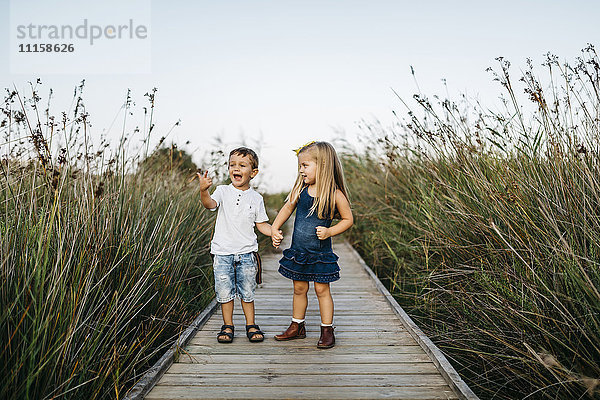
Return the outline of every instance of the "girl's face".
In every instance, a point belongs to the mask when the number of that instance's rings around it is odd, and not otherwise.
[[[313,185],[316,181],[317,165],[316,161],[313,156],[309,152],[305,151],[298,155],[299,166],[299,170],[300,174],[303,178],[303,182],[307,185]]]

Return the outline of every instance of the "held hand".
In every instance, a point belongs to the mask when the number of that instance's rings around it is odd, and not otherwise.
[[[206,171],[203,176],[201,172],[197,172],[197,175],[199,180],[200,190],[203,191],[207,190],[212,184],[212,179],[207,175],[209,171]]]
[[[282,231],[281,230],[273,229],[271,231],[272,243],[275,248],[278,248],[281,243],[281,242],[283,239]]]
[[[324,240],[330,237],[331,237],[330,231],[329,228],[321,226],[317,226],[316,229],[316,233],[317,237],[321,240]]]

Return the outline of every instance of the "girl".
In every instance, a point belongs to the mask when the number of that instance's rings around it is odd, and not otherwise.
[[[329,283],[339,279],[338,256],[332,252],[331,237],[342,233],[352,226],[353,218],[344,181],[342,168],[335,150],[330,143],[322,142],[311,142],[297,150],[299,173],[293,188],[272,225],[272,240],[275,247],[279,246],[283,238],[280,228],[296,208],[296,214],[291,248],[284,250],[279,270],[282,275],[293,280],[293,312],[291,325],[282,334],[274,336],[276,340],[288,340],[306,337],[304,322],[308,302],[307,297],[309,282],[313,281],[319,304],[321,319],[321,336],[317,344],[317,348],[330,348],[334,346],[333,319],[334,306],[330,291]],[[336,225],[330,226],[334,217],[342,219]]]

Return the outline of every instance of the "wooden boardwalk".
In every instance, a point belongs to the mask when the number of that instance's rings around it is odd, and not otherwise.
[[[188,344],[184,351],[145,398],[149,400],[184,399],[370,399],[385,398],[408,399],[452,399],[465,397],[452,389],[431,358],[417,342],[378,288],[378,284],[361,265],[361,260],[347,243],[335,245],[335,251],[340,257],[341,279],[331,285],[335,306],[336,345],[333,349],[317,350],[316,345],[320,332],[320,320],[317,300],[311,284],[306,322],[307,338],[284,342],[274,341],[273,336],[289,326],[291,316],[292,282],[277,273],[279,254],[263,255],[263,281],[256,293],[256,321],[267,335],[263,343],[250,343],[246,337],[241,306],[237,303],[234,317],[236,336],[232,344],[217,344],[216,333],[223,324],[219,308]]]

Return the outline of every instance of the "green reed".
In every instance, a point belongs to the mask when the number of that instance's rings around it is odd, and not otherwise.
[[[458,102],[415,96],[418,107],[408,110],[395,127],[382,127],[379,123],[366,124],[365,150],[349,150],[344,162],[357,221],[349,237],[427,334],[439,345],[480,398],[512,399],[519,398],[600,398],[600,62],[594,49],[589,45],[572,66],[549,54],[543,65],[547,73],[541,82],[531,62],[517,83],[510,77],[510,63],[499,58],[499,69],[490,71],[503,88],[501,112],[493,112],[464,98]],[[531,102],[522,100],[521,89]]]
[[[177,167],[177,156],[160,168],[136,167],[144,156],[128,155],[126,138],[131,135],[124,120],[132,112],[129,94],[123,108],[123,138],[118,149],[112,152],[104,142],[95,148],[89,139],[89,119],[80,97],[83,85],[76,91],[74,112],[57,119],[41,107],[37,83],[27,99],[15,91],[9,91],[2,108],[4,118],[0,131],[4,138],[3,151],[6,155],[0,165],[0,260],[1,266],[0,311],[0,334],[2,346],[0,360],[0,397],[6,399],[38,399],[59,398],[90,399],[121,398],[213,296],[207,246],[210,241],[212,216],[201,207],[195,185]],[[149,95],[151,116],[154,109],[154,91]]]

